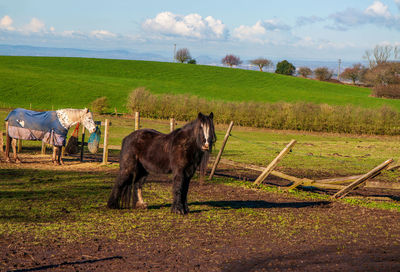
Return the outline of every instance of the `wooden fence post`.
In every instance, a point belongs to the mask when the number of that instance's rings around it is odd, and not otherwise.
[[[139,130],[140,126],[140,114],[139,112],[135,112],[135,131],[138,130]]]
[[[393,162],[393,159],[389,159],[362,176],[353,182],[352,183],[336,193],[336,194],[331,197],[334,198],[338,198],[338,199],[342,198],[349,193],[350,193],[350,191],[354,189],[363,183],[367,181],[367,180],[376,176]]]
[[[291,140],[291,141],[279,154],[265,169],[262,173],[256,180],[256,181],[253,183],[257,185],[261,184],[274,169],[282,158],[289,152],[293,145],[294,146],[296,144],[296,140]]]
[[[102,164],[104,164],[104,165],[108,163],[108,136],[109,124],[109,120],[107,119],[105,119],[104,136],[103,154],[103,159]]]
[[[213,177],[213,174],[214,176],[218,164],[220,160],[224,149],[227,141],[230,135],[230,133],[233,127],[234,122],[232,120],[228,128],[225,136],[223,142],[216,159],[214,163],[213,167],[210,174],[209,179],[210,181]]]
[[[83,162],[84,145],[85,139],[85,128],[86,127],[82,126],[82,133],[81,144],[81,148],[80,161]]]
[[[41,153],[43,156],[46,152],[46,143],[42,141]]]
[[[172,118],[170,118],[170,130],[171,132],[175,130],[175,120],[172,116]]]

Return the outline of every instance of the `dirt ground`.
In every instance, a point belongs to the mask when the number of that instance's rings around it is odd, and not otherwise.
[[[400,271],[400,212],[360,207],[335,201],[303,200],[287,194],[281,194],[229,185],[192,182],[189,193],[189,207],[193,205],[201,205],[202,209],[192,210],[188,216],[194,220],[211,207],[215,207],[227,212],[250,208],[276,218],[289,213],[295,213],[296,217],[289,224],[300,226],[295,233],[279,232],[250,222],[244,214],[241,226],[225,224],[222,231],[217,231],[212,223],[191,224],[190,226],[157,230],[159,235],[144,239],[136,239],[132,233],[125,233],[122,239],[115,240],[104,238],[88,238],[78,242],[70,242],[61,238],[38,243],[28,235],[4,237],[0,238],[0,271],[205,271]],[[24,155],[25,163],[20,165],[0,163],[1,168],[18,168],[22,171],[27,168],[54,169],[46,157]],[[59,168],[74,171],[104,171],[104,168],[95,167],[97,162],[79,163],[72,159]],[[165,177],[150,176],[146,184],[156,184],[170,188],[170,184]],[[222,169],[217,174],[232,176],[238,176],[238,172]],[[254,173],[245,174],[240,172],[241,179],[253,179]],[[318,225],[330,226],[327,228],[312,228],[318,219]],[[197,195],[196,203],[190,201],[190,195]],[[161,208],[150,204],[148,210]],[[116,173],[116,168],[109,168],[109,172]],[[392,195],[386,191],[381,194]],[[182,222],[177,219],[176,224]]]

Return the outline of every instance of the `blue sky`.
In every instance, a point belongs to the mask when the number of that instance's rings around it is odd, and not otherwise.
[[[89,49],[126,49],[131,51],[157,53],[166,56],[173,54],[174,43],[179,48],[188,48],[193,57],[206,56],[221,58],[230,52],[244,59],[263,57],[275,59],[332,60],[356,61],[361,60],[365,50],[371,49],[378,44],[400,45],[400,0],[331,0],[291,0],[274,1],[270,0],[212,0],[195,1],[161,0],[134,1],[74,0],[65,1],[43,0],[0,0],[0,44]]]

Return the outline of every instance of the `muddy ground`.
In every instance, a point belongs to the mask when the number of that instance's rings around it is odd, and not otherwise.
[[[277,221],[279,226],[270,226],[252,222],[253,215],[243,214],[242,219],[238,216],[238,224],[224,224],[217,229],[212,221],[176,227],[173,226],[184,222],[177,217],[171,224],[171,228],[157,230],[158,235],[142,238],[135,236],[134,230],[121,234],[120,239],[98,238],[83,238],[79,241],[71,242],[60,237],[38,242],[27,234],[0,237],[0,271],[7,271],[252,271],[400,271],[400,213],[395,211],[366,208],[335,201],[308,200],[300,199],[288,194],[270,192],[230,185],[192,182],[189,194],[189,206],[192,212],[186,216],[194,220],[213,208],[228,215],[232,212],[236,216],[240,210],[247,209],[279,219],[286,214],[296,214],[290,222]],[[38,156],[34,157],[27,156],[25,162],[20,165],[0,163],[2,168],[18,168],[22,171],[27,168],[54,169],[45,156],[39,163]],[[65,170],[78,171],[104,171],[104,168],[95,168],[93,162],[77,163],[72,159],[63,166],[58,166]],[[150,176],[146,186],[163,186],[166,190],[170,190],[169,177]],[[217,174],[237,176],[238,172],[221,169]],[[165,208],[149,203],[148,211],[139,211],[143,213]],[[254,172],[247,176],[241,171],[240,178],[253,179]],[[398,194],[385,191],[374,194],[394,195]],[[116,168],[108,168],[112,175],[116,174]],[[289,232],[297,225],[296,232]],[[326,226],[320,229],[312,226]]]

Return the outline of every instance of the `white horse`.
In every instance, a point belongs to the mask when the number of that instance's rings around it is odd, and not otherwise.
[[[10,145],[12,145],[15,163],[20,163],[21,162],[16,153],[16,139],[31,140],[41,140],[46,143],[54,146],[52,160],[54,164],[63,164],[61,157],[61,147],[65,145],[67,134],[70,127],[78,123],[82,123],[85,128],[91,133],[95,132],[96,128],[92,114],[87,108],[83,109],[63,109],[55,111],[39,112],[18,108],[10,112],[6,119],[7,137],[5,155],[6,162],[10,162],[9,152],[10,150]],[[56,154],[59,157],[56,159]]]

